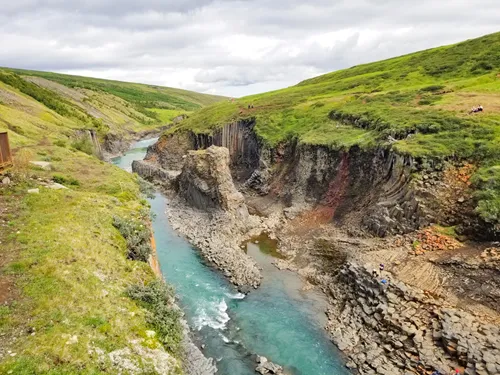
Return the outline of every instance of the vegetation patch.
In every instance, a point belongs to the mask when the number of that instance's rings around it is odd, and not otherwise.
[[[59,175],[54,175],[51,179],[55,182],[63,185],[80,186],[80,182],[76,179],[71,177],[66,177]]]
[[[113,226],[118,229],[121,234],[125,239],[127,243],[128,255],[129,259],[147,262],[151,253],[152,253],[151,240],[152,235],[148,225],[144,220],[124,219],[120,217],[113,217]]]
[[[477,188],[475,195],[475,197],[478,202],[476,210],[485,221],[494,225],[496,231],[500,233],[500,165],[493,165],[491,166],[485,166],[478,171],[474,176],[472,182]]]
[[[174,304],[174,294],[173,289],[160,280],[156,280],[144,286],[140,285],[135,285],[128,289],[127,293],[129,297],[140,302],[149,312],[147,316],[147,320],[157,333],[162,344],[170,351],[175,353],[179,353],[179,348],[183,335],[183,328],[180,320],[181,316],[181,312]]]
[[[118,374],[124,372],[109,360],[109,353],[131,347],[128,357],[131,361],[148,366],[130,345],[136,341],[141,347],[157,349],[163,347],[163,342],[176,342],[177,337],[147,337],[152,325],[146,318],[150,311],[127,296],[127,290],[134,284],[148,285],[157,278],[147,263],[128,259],[128,244],[113,225],[113,217],[134,218],[137,223],[147,217],[148,208],[142,200],[138,181],[135,176],[89,155],[52,145],[41,145],[15,150],[16,167],[11,174],[11,184],[3,188],[0,197],[6,197],[8,202],[17,202],[16,217],[5,218],[9,224],[0,230],[3,255],[7,254],[9,249],[17,249],[15,257],[7,258],[5,265],[0,261],[0,276],[16,279],[16,300],[0,308],[0,337],[16,337],[15,341],[7,340],[8,348],[15,356],[5,355],[0,361],[0,374]],[[40,189],[40,194],[26,194],[28,189],[40,187],[40,180],[45,181],[55,180],[78,188],[67,190]],[[28,162],[38,155],[51,159],[52,166],[57,172],[33,169]],[[134,235],[150,240],[149,232]]]

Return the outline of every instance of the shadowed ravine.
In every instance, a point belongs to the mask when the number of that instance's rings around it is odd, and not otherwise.
[[[196,331],[196,338],[205,345],[204,354],[217,360],[218,374],[229,375],[255,375],[255,360],[251,354],[262,355],[283,366],[287,373],[325,375],[347,374],[338,351],[330,341],[322,327],[326,302],[323,295],[311,291],[301,292],[302,282],[297,275],[288,271],[280,271],[271,264],[272,257],[259,250],[259,245],[248,244],[248,252],[262,268],[263,282],[259,289],[245,297],[241,294],[219,274],[204,264],[203,260],[185,239],[179,237],[171,227],[165,214],[166,198],[157,192],[154,199],[150,200],[152,211],[155,215],[153,226],[160,266],[165,279],[174,286],[190,326]],[[116,158],[112,161],[121,168],[130,171],[132,161],[142,159],[146,152],[146,147],[157,140],[153,139],[136,143],[123,157]]]

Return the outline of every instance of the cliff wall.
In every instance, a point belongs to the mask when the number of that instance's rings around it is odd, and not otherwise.
[[[387,148],[365,150],[355,147],[348,150],[334,150],[325,146],[301,144],[293,140],[271,147],[263,144],[254,131],[255,122],[251,120],[232,123],[215,131],[212,135],[181,132],[162,136],[158,142],[149,148],[145,162],[136,164],[133,170],[147,178],[163,181],[167,171],[181,169],[189,150],[205,149],[214,144],[229,149],[229,163],[233,179],[247,192],[273,196],[289,206],[305,202],[317,207],[324,221],[334,221],[339,224],[359,227],[378,236],[408,233],[434,222],[453,225],[464,224],[462,231],[475,235],[481,227],[474,215],[470,188],[468,184],[458,187],[444,180],[448,169],[458,167],[440,162],[416,160],[409,156],[398,154]]]

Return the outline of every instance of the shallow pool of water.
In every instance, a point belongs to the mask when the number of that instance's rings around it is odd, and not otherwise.
[[[302,292],[302,280],[295,274],[288,271],[280,271],[271,264],[273,258],[266,242],[252,243],[247,244],[247,253],[256,259],[262,268],[263,278],[261,287],[246,296],[241,294],[216,271],[207,266],[196,250],[172,229],[165,214],[166,198],[158,193],[149,201],[155,217],[153,227],[161,270],[166,280],[175,287],[182,308],[190,325],[196,334],[196,338],[205,345],[204,354],[217,360],[218,374],[229,375],[253,375],[256,364],[253,354],[262,355],[283,366],[292,374],[334,375],[349,374],[344,366],[339,352],[328,338],[324,330],[326,301],[323,295],[312,291]],[[129,171],[131,163],[144,157],[147,146],[156,140],[137,142],[125,156],[113,160],[114,164]]]

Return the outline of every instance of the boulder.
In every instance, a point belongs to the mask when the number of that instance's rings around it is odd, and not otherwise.
[[[269,361],[268,361],[266,357],[258,356],[257,357],[257,361],[259,364],[256,368],[256,372],[257,372],[263,375],[268,374],[283,374],[283,368],[280,366]]]
[[[31,164],[39,167],[43,169],[44,170],[49,170],[49,172],[52,168],[52,166],[50,162],[42,161],[30,161]]]
[[[69,189],[67,187],[61,184],[57,183],[52,183],[48,185],[47,184],[47,188],[55,190]]]

